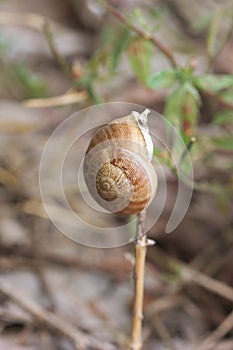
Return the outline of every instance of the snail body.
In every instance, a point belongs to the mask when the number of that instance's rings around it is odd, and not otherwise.
[[[147,207],[155,195],[157,188],[157,179],[155,171],[151,163],[153,152],[153,144],[147,128],[147,115],[149,111],[147,110],[141,114],[134,112],[125,117],[115,119],[98,130],[92,139],[87,149],[84,162],[84,175],[87,186],[93,198],[103,207],[111,212],[126,214],[137,214]]]

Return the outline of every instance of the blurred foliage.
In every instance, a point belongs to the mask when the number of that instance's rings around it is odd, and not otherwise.
[[[233,74],[214,74],[212,68],[214,63],[233,33],[233,6],[231,2],[224,2],[216,5],[212,12],[204,13],[202,17],[194,20],[191,26],[193,32],[200,33],[205,36],[204,40],[206,48],[206,64],[202,72],[197,72],[198,58],[187,55],[186,63],[152,73],[152,62],[160,50],[153,45],[153,41],[148,38],[168,21],[169,11],[165,5],[160,8],[152,10],[148,9],[147,14],[137,9],[122,20],[121,14],[113,14],[119,19],[112,28],[105,28],[102,45],[90,60],[88,68],[88,77],[92,79],[94,88],[97,79],[105,79],[105,83],[113,80],[118,71],[122,57],[126,58],[137,80],[147,88],[165,90],[167,94],[164,107],[164,116],[176,127],[189,150],[194,160],[200,158],[211,160],[213,152],[226,152],[228,164],[228,169],[232,168],[231,152],[233,148],[231,133],[233,125]],[[229,196],[232,192],[232,185],[219,182],[212,178],[211,182],[196,183],[194,187],[199,190],[215,193],[223,209],[223,202],[228,203]],[[213,128],[218,128],[217,135],[207,137],[197,132],[202,120],[204,97],[208,97],[211,104],[215,105],[215,111],[211,110],[211,123]],[[173,171],[173,165],[169,155],[165,152],[155,149],[156,156]],[[148,26],[147,15],[153,19],[153,28]],[[172,49],[168,48],[170,57],[174,55]],[[135,26],[140,29],[140,33],[135,30]],[[197,144],[193,145],[194,136]],[[165,53],[161,51],[160,55]]]
[[[151,74],[151,67],[152,49],[152,45],[150,42],[146,41],[143,38],[136,36],[131,39],[130,44],[128,48],[128,53],[129,61],[137,79],[144,84],[146,83],[146,82],[149,78]]]
[[[147,89],[158,90],[164,90],[166,96],[163,115],[176,127],[194,159],[209,159],[208,167],[214,152],[226,152],[229,165],[228,169],[232,168],[232,160],[229,154],[233,149],[231,133],[233,125],[233,74],[215,74],[213,68],[214,63],[233,33],[233,5],[231,1],[226,1],[216,4],[212,12],[205,13],[199,18],[194,19],[190,26],[194,34],[198,33],[203,35],[202,41],[205,45],[205,64],[201,72],[197,70],[199,50],[195,58],[195,51],[186,55],[186,60],[182,59],[182,63],[177,64],[173,49],[161,42],[157,38],[157,31],[169,22],[170,11],[165,4],[158,8],[147,8],[143,13],[141,9],[136,9],[126,16],[105,2],[101,0],[101,4],[106,7],[106,11],[115,16],[118,20],[109,23],[103,27],[100,40],[100,45],[83,66],[77,76],[73,75],[72,84],[78,91],[86,90],[91,101],[95,103],[105,102],[100,86],[104,84],[105,88],[110,84],[114,84],[114,79],[120,74],[125,74],[121,70],[122,59],[128,65],[126,69],[131,69],[137,81]],[[46,94],[46,88],[43,82],[21,62],[13,63],[7,59],[7,44],[0,40],[0,63],[2,67],[2,73],[0,79],[1,88],[9,91],[11,95],[20,99],[35,97],[40,97]],[[198,131],[199,125],[203,123],[203,112],[206,97],[213,106],[210,111],[211,116],[209,122],[215,131],[212,136],[205,136]],[[210,183],[196,184],[197,189],[218,193],[221,197],[226,188],[232,193],[232,186],[217,184],[214,180]],[[171,64],[170,68],[153,72],[152,65],[156,58],[161,59],[161,54]],[[168,154],[155,150],[156,156],[173,171],[173,166]],[[194,146],[192,141],[195,136],[196,142]]]
[[[8,95],[13,97],[17,99],[36,98],[37,97],[46,96],[48,89],[45,83],[42,79],[38,77],[35,73],[30,70],[24,62],[15,62],[8,58],[8,52],[11,47],[11,43],[7,42],[0,36],[0,65],[1,69],[0,84],[0,88],[3,92],[7,92]]]

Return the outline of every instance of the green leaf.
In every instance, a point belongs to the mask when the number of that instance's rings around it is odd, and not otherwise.
[[[180,86],[176,89],[168,96],[165,107],[165,115],[168,120],[174,125],[177,126],[180,124],[181,112],[182,105],[185,99],[185,91],[183,88],[183,86]]]
[[[165,108],[165,115],[168,120],[176,127],[177,127],[185,143],[188,144],[192,136],[194,135],[199,113],[199,106],[200,102],[195,87],[193,87],[191,83],[185,82],[170,94],[167,100]]]
[[[148,80],[151,75],[151,67],[152,47],[152,43],[148,41],[143,38],[137,36],[137,37],[132,38],[131,42],[128,49],[128,53],[129,61],[134,72],[139,81],[146,85]]]
[[[133,10],[133,14],[135,18],[134,18],[141,27],[147,30],[148,30],[148,25],[146,19],[144,17],[142,12],[140,8],[136,8]]]
[[[148,87],[155,89],[158,88],[168,88],[173,86],[177,79],[177,74],[176,70],[166,69],[167,70],[163,70],[157,73],[148,79],[147,83]]]
[[[233,123],[233,111],[227,110],[222,110],[215,115],[213,123],[216,125],[222,125],[230,123]]]
[[[26,68],[22,63],[17,63],[14,65],[12,65],[12,70],[15,75],[16,79],[21,83],[24,90],[27,98],[33,98],[40,97],[46,94],[47,90],[46,84],[37,76]]]
[[[194,79],[194,84],[201,90],[210,90],[216,92],[220,91],[223,89],[225,89],[233,87],[233,75],[219,75],[207,74],[202,76],[196,77]]]
[[[190,82],[188,82],[188,81],[184,83],[184,87],[187,92],[196,100],[197,104],[200,104],[201,102],[201,98],[199,93],[195,86]]]
[[[217,146],[220,148],[231,151],[233,151],[233,138],[228,136],[223,136],[225,137],[213,138],[212,137],[212,142]]]

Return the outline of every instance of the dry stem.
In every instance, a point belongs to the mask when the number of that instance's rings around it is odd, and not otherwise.
[[[214,347],[218,341],[225,336],[228,332],[232,330],[233,326],[233,310],[216,329],[207,337],[199,347],[197,347],[197,350],[211,350],[213,345]]]
[[[233,288],[220,281],[213,278],[201,272],[200,272],[186,264],[175,258],[165,253],[157,247],[156,251],[156,255],[150,254],[150,259],[158,264],[158,263],[172,271],[179,272],[180,277],[182,283],[195,283],[200,286],[210,291],[215,294],[220,296],[228,300],[233,301]]]
[[[31,108],[40,108],[62,106],[68,105],[76,103],[80,103],[86,100],[88,96],[86,92],[84,91],[77,92],[77,91],[71,89],[64,94],[57,96],[45,98],[38,98],[25,100],[23,103],[24,106]]]
[[[62,56],[57,48],[57,47],[49,21],[45,20],[43,28],[43,31],[46,37],[51,51],[58,65],[61,69],[68,77],[72,79],[72,73],[68,63],[64,57]]]
[[[150,41],[154,46],[160,50],[169,61],[172,66],[172,67],[176,68],[178,65],[174,56],[171,50],[166,46],[155,36],[134,25],[128,18],[119,12],[116,8],[106,2],[107,1],[100,0],[97,1],[110,13],[114,16],[122,23],[128,27],[130,29],[146,40]]]
[[[131,327],[130,341],[129,343],[128,350],[140,350],[142,347],[142,330],[143,308],[144,284],[144,278],[145,264],[147,245],[147,238],[146,234],[143,235],[145,220],[145,211],[138,215],[137,229],[136,233],[135,250],[135,259],[134,274],[135,292],[133,304],[133,315]]]

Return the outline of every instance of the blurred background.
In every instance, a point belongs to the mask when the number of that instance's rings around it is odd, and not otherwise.
[[[50,135],[58,125],[73,113],[98,103],[116,101],[141,104],[162,114],[178,129],[191,155],[195,177],[192,201],[184,219],[172,234],[166,235],[164,230],[177,194],[178,180],[169,155],[158,150],[156,155],[165,168],[168,196],[162,215],[147,235],[156,240],[156,245],[148,249],[145,285],[144,312],[144,349],[153,350],[195,349],[233,350],[233,236],[232,203],[233,181],[233,137],[233,4],[231,0],[218,1],[160,0],[91,1],[83,0],[55,1],[1,0],[0,5],[0,250],[0,350],[23,350],[124,349],[130,329],[131,312],[133,296],[133,281],[132,277],[133,245],[107,250],[90,248],[79,245],[64,237],[49,220],[42,203],[39,188],[39,166],[43,149]],[[83,211],[75,194],[71,191],[67,194],[74,210]],[[124,222],[126,218],[114,216],[116,223]],[[106,223],[99,217],[99,223],[105,227]],[[87,211],[82,214],[87,217],[92,214]],[[63,217],[57,208],[56,215]]]

